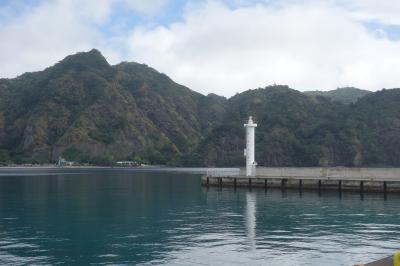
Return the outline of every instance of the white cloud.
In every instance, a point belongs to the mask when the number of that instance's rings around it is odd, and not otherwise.
[[[339,86],[355,86],[367,89],[375,89],[398,86],[400,82],[400,76],[396,73],[400,66],[400,42],[380,38],[366,30],[359,21],[354,19],[353,14],[346,9],[336,6],[310,3],[301,5],[294,3],[278,6],[256,5],[233,9],[214,1],[209,1],[197,10],[188,10],[183,22],[176,23],[151,29],[142,28],[134,30],[128,42],[131,52],[131,58],[144,62],[168,74],[175,80],[203,93],[212,92],[227,95],[246,89],[260,87],[273,83],[290,85],[294,88],[303,90],[314,89],[333,89]]]
[[[267,1],[252,5],[249,1],[237,0],[227,5],[228,0],[199,2],[189,1],[182,20],[168,25],[154,27],[138,26],[125,34],[118,31],[118,36],[104,35],[101,27],[117,27],[111,23],[117,9],[125,6],[150,18],[162,12],[168,0],[139,1],[135,0],[42,0],[38,6],[21,8],[22,1],[13,2],[16,6],[0,6],[0,77],[13,77],[24,72],[40,70],[53,64],[67,55],[93,48],[99,48],[111,63],[127,60],[143,62],[171,76],[174,80],[200,92],[207,93],[212,92],[228,96],[243,90],[274,84],[287,84],[296,89],[304,90],[315,89],[333,89],[339,86],[355,86],[367,89],[379,89],[399,86],[400,78],[396,71],[400,68],[400,42],[388,39],[384,30],[373,32],[365,28],[362,23],[370,20],[385,24],[400,25],[397,15],[400,11],[400,5],[394,0],[388,0],[389,4],[368,0],[337,0],[325,1],[309,0]]]
[[[371,20],[379,22],[384,24],[391,25],[400,25],[400,15],[399,17],[400,9],[400,1],[396,0],[387,0],[383,1],[369,0],[348,0],[342,1],[338,0],[339,2],[343,2],[356,19],[365,20]]]
[[[24,71],[38,70],[48,66],[63,58],[66,55],[81,50],[90,48],[93,43],[91,42],[99,37],[89,27],[83,26],[75,13],[71,12],[70,5],[64,1],[54,2],[48,2],[44,3],[38,7],[28,10],[22,15],[2,25],[0,29],[0,35],[2,40],[0,43],[0,70],[1,76],[13,76]]]
[[[0,77],[14,77],[24,72],[40,70],[52,65],[66,56],[81,51],[99,48],[112,64],[122,60],[122,52],[125,41],[122,37],[106,36],[101,32],[101,27],[108,23],[114,7],[118,5],[123,6],[129,4],[131,9],[137,12],[153,14],[160,6],[161,0],[140,1],[147,4],[140,5],[139,1],[131,0],[44,0],[33,6],[28,6],[21,1],[12,2],[8,5],[0,6]]]

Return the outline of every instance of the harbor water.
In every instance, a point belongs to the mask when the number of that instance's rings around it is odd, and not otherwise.
[[[263,189],[202,187],[200,174],[186,172],[96,169],[21,170],[10,170],[0,172],[0,264],[20,265],[33,264],[54,264],[97,265],[101,264],[138,265],[352,265],[385,257],[400,249],[400,214],[398,210],[400,196],[396,194],[365,193],[329,191],[306,191],[271,189]]]

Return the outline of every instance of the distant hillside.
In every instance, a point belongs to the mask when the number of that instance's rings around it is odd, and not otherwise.
[[[352,165],[354,155],[352,151],[351,142],[352,135],[347,131],[346,116],[350,110],[348,106],[323,97],[314,98],[285,86],[271,86],[264,89],[250,90],[236,95],[228,100],[228,110],[224,121],[230,121],[215,129],[202,146],[203,155],[206,159],[205,164],[228,165],[236,165],[243,161],[243,150],[245,146],[243,124],[249,113],[253,115],[259,126],[256,130],[256,155],[257,161],[260,165],[279,166]]]
[[[205,96],[176,83],[167,76],[143,64],[124,62],[111,67],[97,49],[69,56],[43,71],[24,74],[14,79],[0,79],[0,163],[53,162],[60,156],[73,160],[107,165],[118,160],[134,160],[148,163],[191,166],[236,166],[244,164],[243,151],[245,143],[243,123],[252,114],[259,126],[256,131],[256,157],[259,164],[267,166],[316,166],[320,165],[341,166],[400,166],[400,89],[371,92],[350,88],[344,88],[329,92],[300,92],[285,86],[273,86],[242,92],[228,99],[212,94]]]
[[[263,89],[251,90],[238,94],[228,100],[228,107],[223,124],[213,130],[200,147],[201,152],[202,164],[222,166],[243,164],[243,150],[245,146],[245,138],[243,124],[251,113],[259,125],[256,130],[256,158],[259,165],[272,166],[400,166],[400,89],[386,90],[368,94],[352,105],[345,104],[325,97],[313,97],[291,89],[286,86],[271,86]]]
[[[349,87],[345,87],[343,88],[339,88],[335,90],[327,91],[308,91],[304,92],[305,94],[315,96],[320,96],[329,98],[335,101],[338,101],[347,104],[353,103],[357,101],[360,98],[370,93],[371,93],[371,91],[358,89],[357,88]]]

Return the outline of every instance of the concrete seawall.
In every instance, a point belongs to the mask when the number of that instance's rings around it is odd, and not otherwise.
[[[244,169],[240,169],[237,173],[225,173],[222,171],[209,172],[202,177],[202,184],[206,186],[221,186],[244,187],[280,188],[307,189],[316,189],[320,190],[324,189],[346,191],[361,191],[390,192],[400,192],[400,168],[358,168],[336,167],[263,167],[258,167],[257,172],[255,177],[246,177],[244,173]]]

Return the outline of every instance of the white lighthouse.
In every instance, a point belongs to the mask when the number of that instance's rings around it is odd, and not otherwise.
[[[244,150],[244,154],[246,158],[246,176],[255,176],[256,174],[256,167],[257,163],[255,161],[255,129],[258,125],[253,122],[252,117],[253,116],[250,116],[248,122],[244,126],[246,129],[246,149]]]

